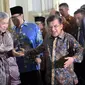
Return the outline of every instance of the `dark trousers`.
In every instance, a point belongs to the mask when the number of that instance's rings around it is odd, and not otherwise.
[[[41,76],[42,81],[43,85],[46,85],[46,81],[45,77],[46,71],[44,70],[40,70]]]
[[[21,85],[42,85],[41,76],[39,71],[37,70],[38,71],[33,71],[29,72],[21,73],[20,74]]]
[[[75,63],[74,68],[75,71],[78,77],[79,82],[78,85],[85,85],[85,57],[82,62],[83,63]]]

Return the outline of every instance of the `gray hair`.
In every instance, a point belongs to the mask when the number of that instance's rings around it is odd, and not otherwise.
[[[0,19],[10,18],[9,17],[9,15],[5,12],[0,12]]]

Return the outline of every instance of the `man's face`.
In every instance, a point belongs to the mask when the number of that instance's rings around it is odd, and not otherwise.
[[[76,20],[77,25],[80,26],[82,20],[84,16],[80,13],[76,14],[74,14],[74,16]]]
[[[43,31],[44,27],[43,23],[39,23],[36,25],[38,25],[41,31]]]
[[[49,26],[49,30],[52,36],[55,37],[59,36],[60,35],[62,31],[63,25],[59,23],[58,19],[53,20],[55,21],[50,22],[48,28]]]
[[[21,14],[14,14],[14,16],[13,14],[11,18],[15,26],[19,27],[20,25],[20,20],[22,19]]]
[[[61,6],[60,5],[59,10],[60,14],[63,16],[65,16],[68,12],[69,9],[67,7]]]
[[[4,18],[6,19],[0,19],[0,30],[1,32],[5,32],[7,30],[9,23],[9,18]]]

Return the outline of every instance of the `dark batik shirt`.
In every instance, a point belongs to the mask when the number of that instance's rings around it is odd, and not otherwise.
[[[10,57],[6,55],[8,54],[5,53],[13,49],[13,41],[11,35],[7,30],[6,32],[4,32],[3,36],[1,32],[0,33],[0,85],[8,85],[9,77],[10,73],[9,75],[9,65],[7,59],[7,57]]]
[[[45,46],[47,49],[49,54],[46,60],[47,61],[46,64],[47,70],[46,68],[47,72],[47,76],[46,77],[47,81],[51,83],[52,82],[53,82],[55,83],[51,85],[57,85],[58,82],[62,83],[60,84],[63,85],[73,85],[73,83],[76,79],[77,81],[77,77],[75,73],[73,68],[73,64],[66,68],[57,66],[58,64],[60,65],[63,61],[59,63],[59,61],[57,64],[57,61],[64,56],[64,57],[68,55],[68,57],[70,56],[73,57],[71,56],[76,56],[76,58],[74,62],[79,62],[79,63],[81,62],[83,58],[82,55],[83,49],[76,40],[73,36],[67,33],[62,32],[61,35],[56,38],[57,39],[55,45],[56,43],[55,48],[55,56],[52,56],[53,46],[53,44],[54,38],[50,36],[51,37],[46,38],[45,45]],[[54,74],[54,81],[52,78],[53,78],[53,77],[50,75]],[[54,57],[54,62],[52,62],[52,57]],[[52,73],[52,69],[54,69],[54,73]],[[71,52],[71,49],[73,49],[73,52]],[[73,54],[71,55],[68,54]],[[52,65],[53,64],[55,65]]]
[[[64,62],[63,62],[65,57],[72,57],[74,56],[75,58],[74,63],[79,63],[81,62],[83,58],[82,53],[83,53],[83,49],[73,36],[67,33],[63,32],[62,31],[61,35],[55,38],[54,38],[51,36],[47,35],[45,39],[44,38],[44,43],[40,46],[35,49],[32,50],[27,52],[26,54],[34,55],[39,53],[45,50],[46,54],[46,79],[47,83],[50,83],[52,85],[74,85],[74,82],[77,81],[77,77],[74,71],[73,65],[72,63],[69,67],[65,68],[62,66],[64,66]],[[55,55],[53,55],[53,48],[55,45]],[[57,40],[55,41],[57,42],[53,43],[55,39]]]

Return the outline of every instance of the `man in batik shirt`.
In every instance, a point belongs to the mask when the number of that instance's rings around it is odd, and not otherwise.
[[[52,35],[47,36],[43,44],[37,48],[33,50],[30,51],[29,49],[27,53],[25,50],[26,55],[28,54],[30,55],[37,54],[45,50],[48,52],[48,57],[46,57],[46,70],[47,72],[46,77],[47,81],[47,85],[74,85],[78,83],[77,77],[75,73],[73,68],[73,64],[76,62],[80,62],[79,63],[81,62],[83,58],[82,55],[83,49],[76,40],[73,36],[63,31],[63,26],[61,17],[53,15],[51,16],[49,16],[47,20],[48,29],[51,34]]]
[[[13,51],[13,40],[10,33],[7,29],[9,24],[9,18],[8,14],[4,12],[0,12],[0,85],[19,85],[20,84],[19,75],[18,69],[17,67],[16,60],[15,62],[13,55],[14,57],[17,52],[16,53],[14,52]],[[12,61],[10,65],[10,62],[11,58],[13,62]],[[16,77],[16,78],[14,81],[13,78],[14,78]],[[16,74],[14,77],[13,74]],[[19,56],[21,56],[20,54]]]
[[[69,14],[69,5],[66,3],[62,3],[60,4],[59,5],[59,11],[62,16],[64,28],[63,28],[65,32],[66,32],[72,35],[77,39],[78,29],[77,25],[76,24],[75,18]]]
[[[39,28],[36,24],[32,23],[28,23],[28,22],[24,20],[23,9],[21,6],[17,6],[10,8],[10,9],[12,17],[11,18],[15,26],[13,28],[13,33],[14,39],[13,37],[15,45],[15,49],[18,51],[21,49],[19,48],[24,48],[25,50],[33,48],[35,48],[40,45],[41,45],[43,41],[42,36],[42,35]],[[30,58],[28,55],[28,59],[25,55],[25,57],[20,57],[22,58],[17,57],[17,61],[19,68],[20,73],[20,77],[22,85],[42,85],[40,75],[40,71],[39,73],[40,67],[40,63],[38,62],[42,61],[40,59],[40,55],[37,55],[36,58],[34,56],[30,56]]]

